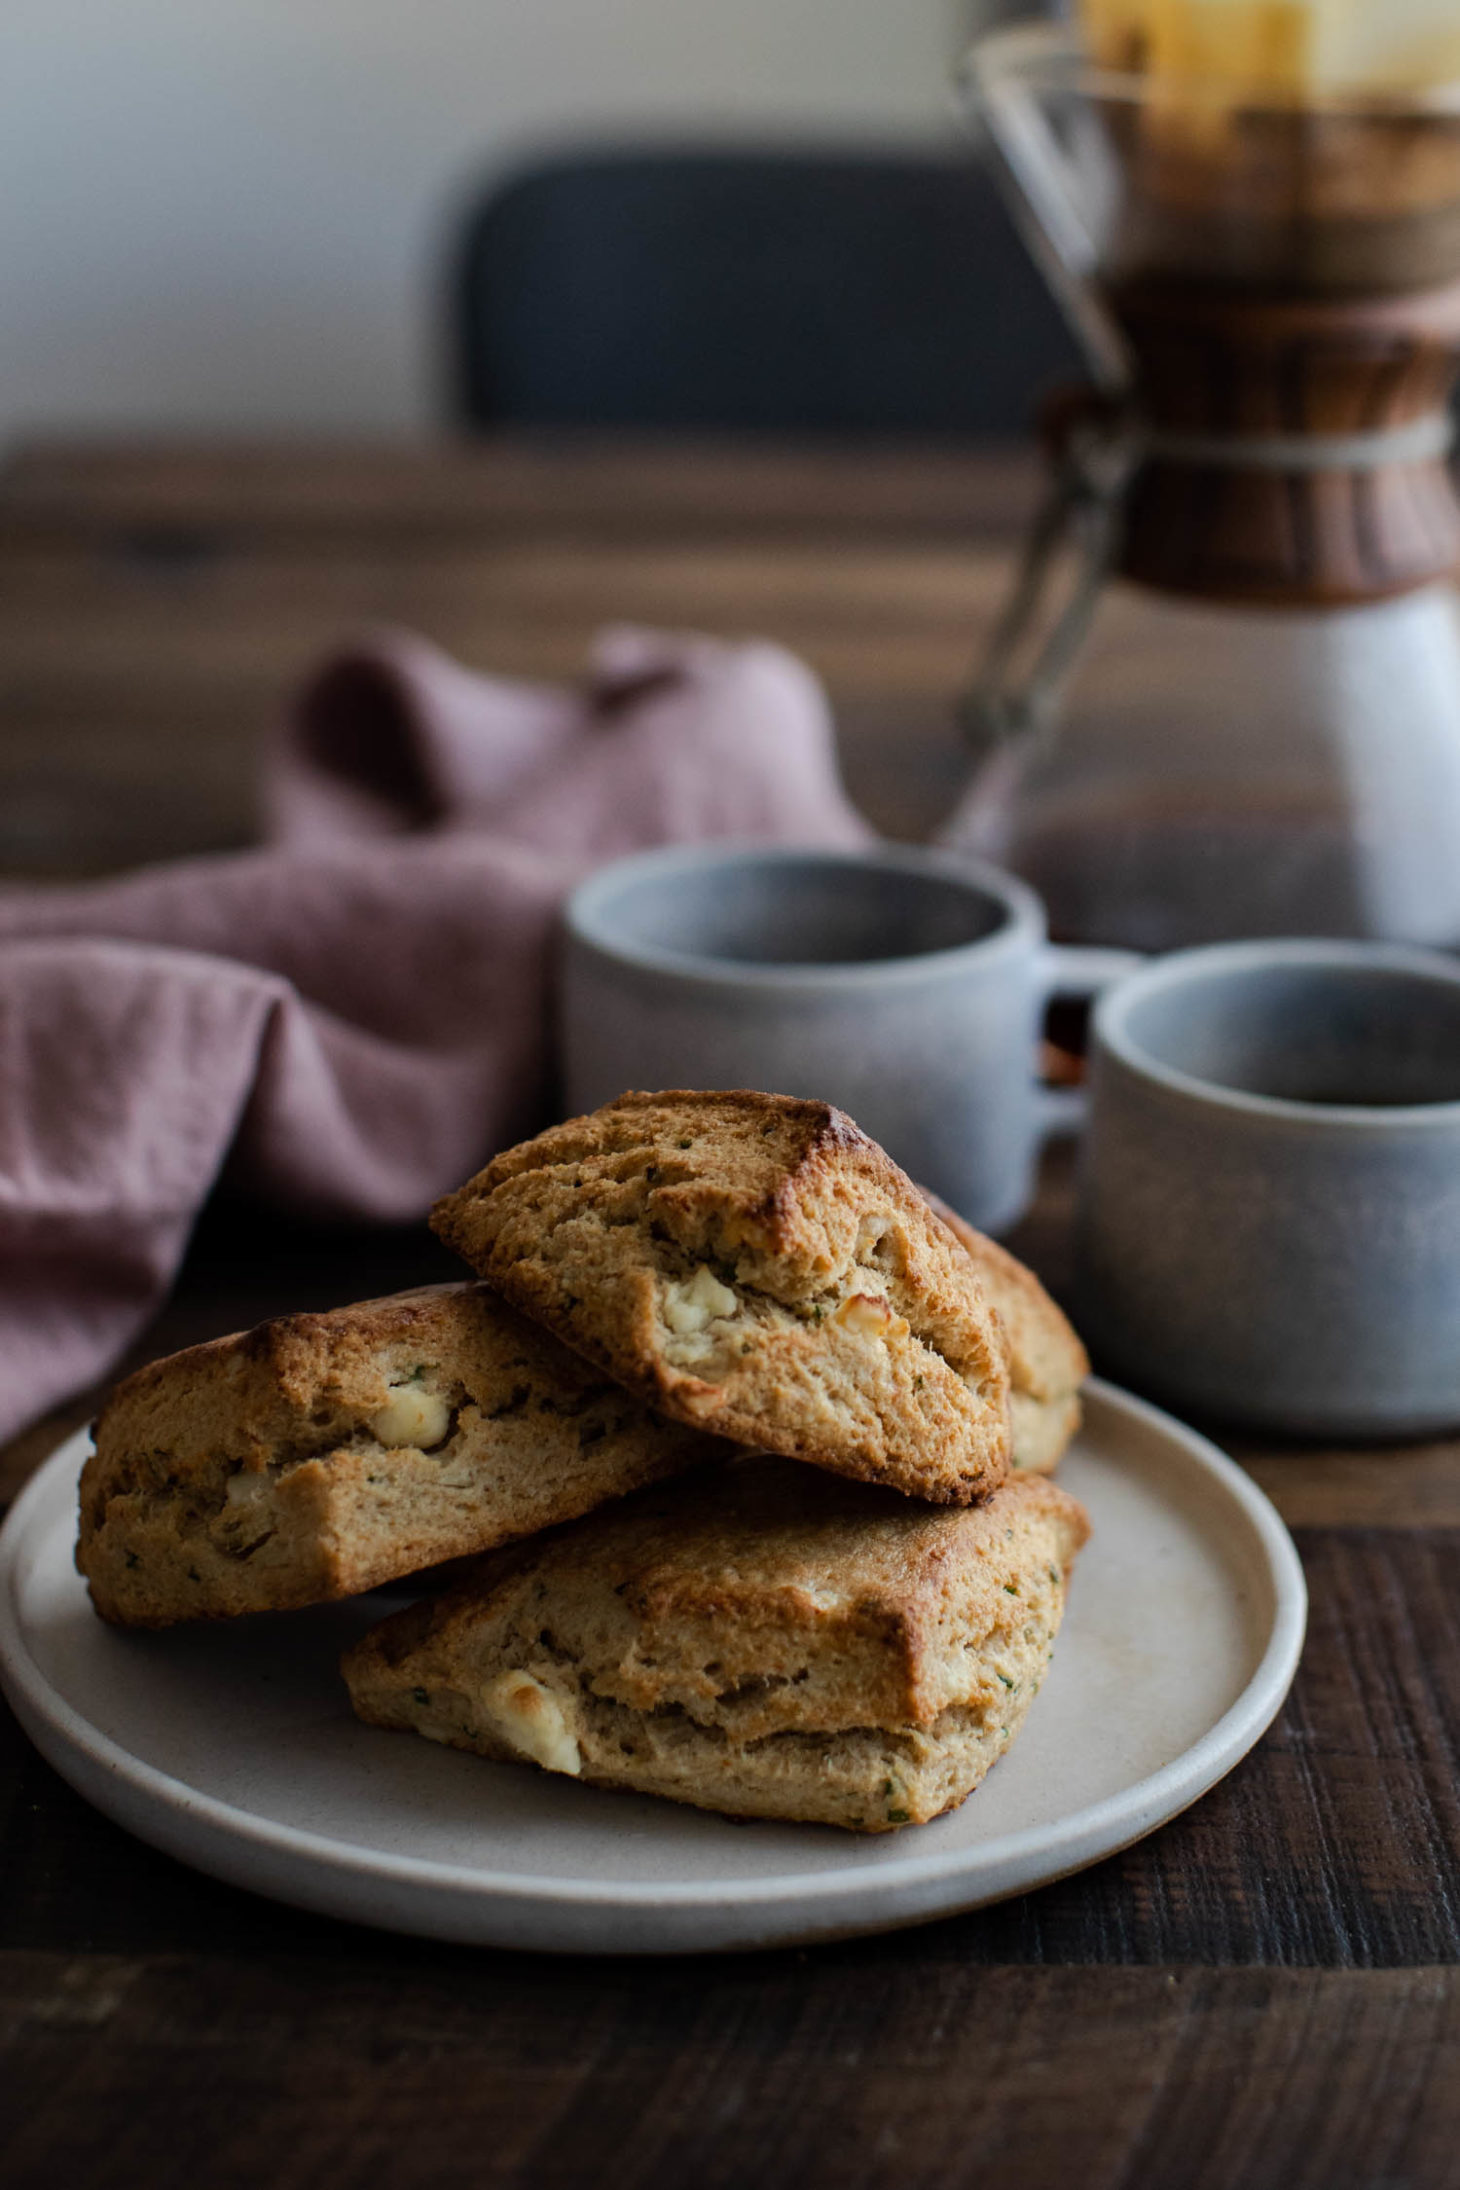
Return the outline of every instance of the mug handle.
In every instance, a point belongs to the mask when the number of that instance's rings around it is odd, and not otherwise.
[[[1046,944],[1042,950],[1038,977],[1045,1005],[1058,998],[1091,999],[1147,962],[1142,953],[1115,948],[1081,947]],[[1036,1125],[1041,1140],[1078,1132],[1085,1122],[1088,1105],[1088,1088],[1058,1088],[1041,1085],[1036,1088]]]

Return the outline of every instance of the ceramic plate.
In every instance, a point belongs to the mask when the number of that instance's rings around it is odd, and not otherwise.
[[[1089,1389],[1086,1425],[1059,1478],[1089,1506],[1094,1534],[1078,1564],[1052,1670],[1018,1742],[960,1810],[927,1826],[865,1840],[822,1827],[743,1823],[460,1754],[354,1722],[336,1667],[341,1648],[405,1598],[399,1590],[312,1611],[152,1635],[110,1630],[95,1618],[72,1562],[76,1479],[88,1446],[83,1435],[64,1444],[26,1488],[0,1537],[0,1678],[20,1720],[54,1768],[95,1805],[146,1841],[222,1879],[332,1916],[468,1942],[557,1951],[668,1952],[767,1946],[889,1928],[979,1906],[1064,1876],[1129,1844],[1194,1802],[1249,1750],[1278,1711],[1297,1665],[1307,1608],[1301,1567],[1281,1520],[1252,1482],[1211,1444],[1153,1408],[1097,1381]]]

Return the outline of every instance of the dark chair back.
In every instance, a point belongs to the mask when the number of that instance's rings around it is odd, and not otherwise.
[[[1080,370],[1074,346],[991,182],[972,159],[692,152],[587,155],[529,169],[491,194],[469,221],[456,293],[458,398],[468,422],[815,435],[1001,435],[1021,430],[1041,389]]]

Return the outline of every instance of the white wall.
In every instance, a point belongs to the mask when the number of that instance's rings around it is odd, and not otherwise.
[[[947,76],[967,0],[0,0],[0,434],[95,427],[158,430],[410,430],[438,416],[437,287],[452,216],[471,183],[524,151],[587,133],[931,137],[948,130]]]

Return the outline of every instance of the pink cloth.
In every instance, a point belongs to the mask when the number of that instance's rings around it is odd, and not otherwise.
[[[556,911],[568,887],[595,862],[660,842],[733,836],[849,847],[870,837],[839,784],[826,704],[811,674],[779,649],[618,630],[601,639],[586,692],[484,679],[409,634],[381,633],[322,668],[302,689],[269,756],[266,846],[64,890],[0,889],[0,1438],[103,1372],[144,1325],[169,1287],[199,1209],[222,1170],[283,1208],[368,1220],[412,1220],[499,1147],[543,1122],[549,1071],[548,976]]]

